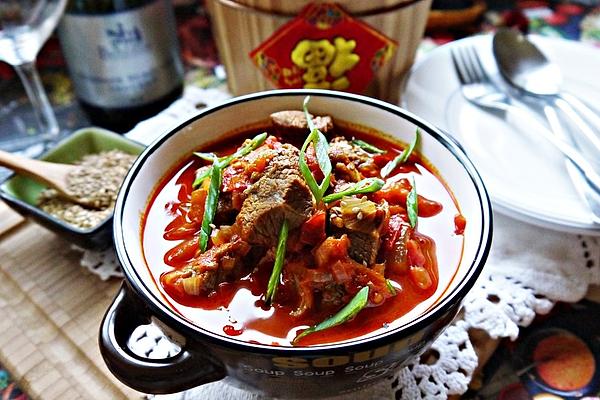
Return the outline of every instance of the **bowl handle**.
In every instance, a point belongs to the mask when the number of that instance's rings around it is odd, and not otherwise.
[[[197,343],[192,344],[188,338],[177,355],[163,359],[150,359],[137,356],[127,347],[127,341],[136,327],[150,323],[151,312],[124,283],[113,301],[102,322],[99,338],[100,351],[110,371],[121,381],[131,388],[145,393],[158,394],[174,393],[224,378],[226,374],[222,365],[210,356],[210,352]]]

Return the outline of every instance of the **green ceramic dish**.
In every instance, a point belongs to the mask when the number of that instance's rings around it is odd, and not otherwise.
[[[12,174],[0,186],[0,196],[11,208],[80,246],[87,248],[104,248],[111,244],[112,224],[112,215],[94,228],[83,229],[76,227],[54,217],[43,211],[36,206],[40,193],[46,186],[30,179]],[[86,155],[114,149],[118,149],[131,154],[140,154],[144,146],[123,136],[101,128],[90,127],[78,130],[63,140],[39,158],[47,161],[71,164],[81,159]]]

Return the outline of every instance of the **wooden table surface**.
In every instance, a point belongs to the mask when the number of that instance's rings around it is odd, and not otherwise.
[[[81,253],[73,249],[70,243],[31,222],[25,222],[0,203],[0,331],[0,364],[8,369],[25,392],[33,399],[55,400],[62,399],[133,399],[144,397],[120,383],[110,374],[101,357],[98,345],[98,333],[101,319],[122,282],[117,279],[103,281],[80,266]]]

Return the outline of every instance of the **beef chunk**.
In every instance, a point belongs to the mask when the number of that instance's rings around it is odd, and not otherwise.
[[[354,196],[343,198],[339,207],[334,207],[329,210],[330,222],[331,230],[335,237],[340,237],[345,234],[350,241],[350,245],[348,249],[348,253],[351,258],[360,263],[367,265],[371,265],[375,263],[380,245],[380,230],[388,212],[386,204],[379,205],[366,199],[366,197],[360,198]]]
[[[307,121],[303,111],[290,110],[288,111],[282,111],[271,114],[270,118],[273,125],[276,129],[280,129],[295,133],[307,133],[308,129]],[[314,117],[310,115],[316,128],[325,133],[333,128],[333,122],[331,116],[318,116]]]
[[[233,281],[239,279],[247,273],[245,266],[242,259],[250,249],[249,245],[238,238],[237,240],[212,248],[195,259],[190,266],[197,271],[199,271],[204,282],[203,289],[207,292],[215,289],[218,284],[227,281]]]
[[[216,226],[223,225],[232,225],[241,208],[246,196],[245,192],[251,185],[259,179],[262,174],[256,164],[267,163],[276,153],[276,151],[266,146],[262,146],[243,157],[234,161],[223,171],[222,186],[217,209],[213,222]]]
[[[368,265],[371,265],[375,263],[380,244],[380,232],[374,229],[367,232],[362,232],[352,231],[347,234],[351,244],[349,250],[350,257],[358,262]]]
[[[368,162],[373,156],[360,147],[353,144],[345,138],[340,136],[332,139],[329,144],[329,151],[328,153],[333,165],[337,162],[347,164],[351,162],[357,165]]]
[[[199,295],[203,293],[209,293],[216,289],[219,284],[223,282],[230,282],[239,279],[248,273],[248,268],[249,264],[244,262],[245,256],[250,252],[251,248],[248,243],[242,241],[239,237],[235,237],[232,241],[219,246],[215,246],[190,261],[185,267],[180,270],[173,270],[164,275],[161,279],[167,286],[176,288],[182,293],[189,295]]]
[[[250,243],[270,247],[276,245],[279,233],[284,220],[287,219],[290,230],[296,228],[308,219],[312,212],[313,204],[312,195],[298,169],[298,149],[289,144],[284,144],[270,161],[263,175],[245,192],[247,196],[236,219],[241,238]]]
[[[216,226],[225,225],[231,225],[234,221],[236,215],[238,211],[233,205],[232,197],[232,193],[228,192],[222,192],[219,196],[217,208],[213,222]]]
[[[328,154],[335,169],[335,174],[336,178],[349,182],[357,182],[365,177],[377,176],[379,170],[373,159],[373,156],[360,147],[353,144],[343,137],[335,137],[330,141]]]

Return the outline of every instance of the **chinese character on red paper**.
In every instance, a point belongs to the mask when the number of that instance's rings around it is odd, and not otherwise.
[[[311,88],[344,90],[354,92],[362,92],[374,76],[375,72],[389,60],[395,51],[396,43],[367,25],[351,17],[335,4],[310,4],[293,20],[276,32],[266,41],[250,53],[250,57],[272,83],[279,88]]]

